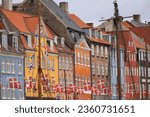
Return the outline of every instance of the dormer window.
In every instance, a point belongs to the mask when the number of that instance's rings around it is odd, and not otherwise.
[[[28,47],[32,48],[32,36],[28,34],[29,35],[24,36],[26,37],[26,42],[27,40]]]
[[[18,50],[18,37],[14,36],[13,35],[12,44],[13,48],[16,50]]]
[[[8,37],[6,33],[2,33],[2,46],[7,49],[8,47],[8,38],[6,37]]]
[[[50,48],[53,52],[54,48],[54,41],[52,40],[50,40]]]
[[[65,42],[63,41],[65,41],[63,37],[61,39],[61,45],[64,46],[65,44]]]

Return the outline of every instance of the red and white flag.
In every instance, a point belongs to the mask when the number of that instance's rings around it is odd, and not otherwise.
[[[97,91],[97,88],[96,87],[92,87],[91,92],[93,95],[96,95]]]
[[[72,93],[77,91],[77,88],[75,84],[70,84],[70,86],[69,87]]]
[[[105,88],[105,84],[104,80],[98,80],[97,83],[97,88],[100,89],[104,89]]]
[[[21,84],[18,80],[18,85],[17,83],[18,88],[17,86],[18,89],[22,89]]]
[[[17,85],[18,83],[16,78],[10,78],[9,81],[9,87],[12,88],[16,88],[17,90],[18,86]]]
[[[61,93],[63,92],[63,89],[61,85],[59,84],[57,85],[56,86],[56,92]]]
[[[84,93],[84,89],[82,88],[78,88],[77,91],[78,94],[83,95]]]
[[[91,83],[86,81],[84,83],[84,90],[87,91],[91,90]]]

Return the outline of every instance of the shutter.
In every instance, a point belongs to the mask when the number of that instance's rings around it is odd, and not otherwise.
[[[2,47],[2,33],[0,33],[0,44]]]

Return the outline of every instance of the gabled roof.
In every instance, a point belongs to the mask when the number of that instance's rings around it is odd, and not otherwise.
[[[82,29],[81,30],[77,24],[76,26],[76,23],[71,19],[67,13],[64,12],[66,11],[64,11],[52,0],[40,0],[47,8],[55,14],[55,17],[56,15],[58,19],[62,21],[65,25],[67,27],[73,29],[77,31],[83,32]]]
[[[81,28],[90,28],[90,26],[88,25],[82,20],[77,16],[74,14],[69,14],[70,18]]]
[[[131,29],[135,34],[141,38],[143,38],[146,43],[150,44],[150,26],[147,26],[143,27],[137,27],[131,28]]]

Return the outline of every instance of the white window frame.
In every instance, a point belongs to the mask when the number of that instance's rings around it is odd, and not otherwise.
[[[100,53],[99,45],[96,45],[96,48],[97,50],[96,51],[98,57]]]
[[[11,73],[14,74],[15,74],[15,60],[11,60]],[[19,69],[19,68],[18,67],[18,69]]]
[[[68,62],[70,62],[69,67],[71,71],[72,69],[73,64],[71,63],[73,63],[72,58],[73,57],[70,57],[70,61]]]
[[[104,49],[102,45],[101,48],[101,57],[104,57]]]
[[[96,63],[92,62],[92,73],[94,76],[95,72],[95,64]]]
[[[95,53],[94,44],[91,45],[92,50],[92,54],[94,57]]]
[[[69,68],[69,58],[67,56],[65,60],[66,60],[66,70],[70,69]]]
[[[1,63],[2,66],[1,67],[2,73],[5,73],[5,60],[3,59]]]
[[[108,47],[105,47],[105,58],[108,58]]]
[[[8,47],[8,35],[6,33],[2,33],[2,46],[7,49]]]
[[[10,60],[8,58],[6,61],[6,71],[9,75],[11,72],[11,67]]]
[[[23,69],[22,64],[22,60],[20,60],[22,59],[18,60],[18,74],[21,75],[23,74]]]
[[[18,50],[18,37],[14,36],[13,35],[12,44],[15,50]]]

